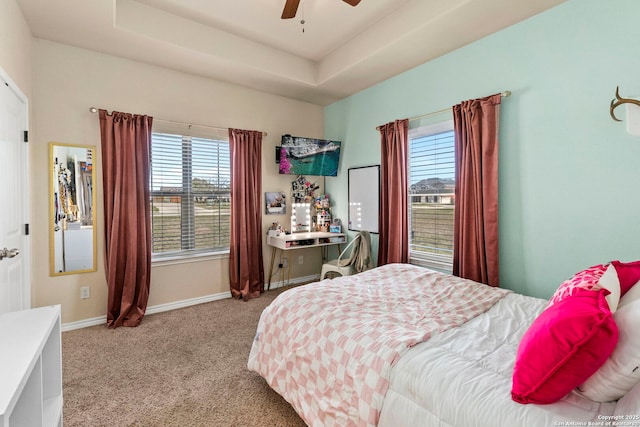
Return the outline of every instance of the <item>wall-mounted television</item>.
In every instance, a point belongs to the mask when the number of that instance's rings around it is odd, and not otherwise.
[[[276,160],[279,164],[279,174],[322,176],[337,176],[340,155],[341,141],[335,141],[286,135],[282,135],[281,146],[276,147]]]

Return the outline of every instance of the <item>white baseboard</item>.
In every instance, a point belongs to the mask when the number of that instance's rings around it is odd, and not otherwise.
[[[315,274],[317,275],[313,275],[302,277],[300,277],[286,281],[271,282],[270,289],[274,289],[286,286],[293,285],[306,282],[317,281],[319,278],[319,274]],[[265,291],[267,288],[267,283],[265,283]]]
[[[209,302],[232,297],[230,292],[223,292],[221,293],[174,302],[148,307],[145,314],[153,314],[172,310]],[[61,332],[93,326],[106,324],[106,314],[105,316],[101,316],[74,322],[61,324]]]
[[[66,323],[61,324],[61,330],[62,332],[74,330],[103,324],[102,325],[106,324],[106,316],[107,315],[88,319],[86,319],[74,322]]]
[[[232,297],[230,292],[224,292],[180,301],[147,307],[146,314],[153,314],[205,303]],[[73,322],[61,324],[61,332],[79,329],[87,327],[106,324],[106,315]],[[275,289],[280,287],[318,280],[319,275],[313,275],[292,279],[288,281],[272,282],[270,288]],[[265,289],[266,291],[266,282]]]

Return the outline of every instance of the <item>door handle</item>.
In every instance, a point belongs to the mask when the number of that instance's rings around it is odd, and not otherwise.
[[[1,260],[5,258],[12,258],[18,255],[20,251],[16,248],[10,249],[5,248],[0,250],[0,260]]]

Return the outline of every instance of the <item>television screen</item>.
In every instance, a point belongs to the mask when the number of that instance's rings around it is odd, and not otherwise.
[[[298,137],[287,135],[282,135],[281,146],[276,148],[276,159],[279,160],[279,173],[283,174],[321,176],[337,176],[341,145],[341,141],[334,141],[310,138]]]

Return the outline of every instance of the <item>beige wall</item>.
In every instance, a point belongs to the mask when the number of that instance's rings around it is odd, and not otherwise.
[[[34,172],[31,177],[33,191],[32,222],[34,255],[33,278],[33,306],[62,304],[62,323],[68,323],[105,316],[107,295],[103,261],[104,231],[102,201],[99,124],[97,115],[89,112],[89,107],[151,115],[157,118],[215,126],[262,130],[269,134],[263,141],[263,191],[281,191],[289,194],[291,177],[280,176],[274,160],[274,150],[282,134],[323,137],[323,107],[153,66],[35,38],[33,42],[32,153]],[[97,145],[98,249],[98,272],[49,277],[49,210],[48,145],[50,141]],[[228,257],[177,264],[153,266],[149,307],[228,292]],[[318,275],[321,264],[319,250],[307,249],[303,266],[292,262],[291,278]],[[274,216],[263,216],[264,229],[275,220],[288,225],[288,215]],[[91,286],[91,299],[80,300],[80,286]],[[266,275],[271,251],[263,244]],[[287,214],[291,214],[289,200]]]
[[[31,46],[31,35],[27,24],[15,0],[2,0],[0,3],[0,66],[9,76],[25,95],[30,98],[31,92],[31,56],[30,52]]]

